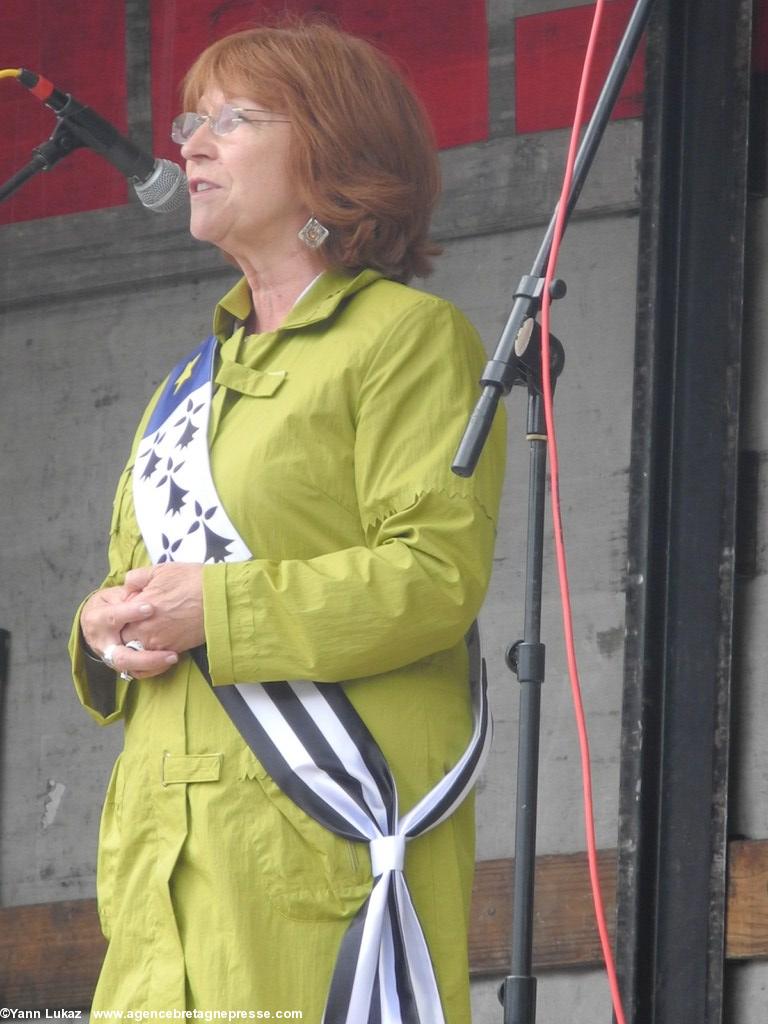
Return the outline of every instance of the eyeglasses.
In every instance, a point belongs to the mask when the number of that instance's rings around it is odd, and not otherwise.
[[[182,113],[173,120],[171,130],[171,137],[173,141],[180,145],[188,141],[197,130],[205,123],[215,135],[222,136],[232,132],[242,123],[289,123],[289,119],[255,108],[245,108],[235,107],[224,103],[216,115],[206,115],[190,112]],[[261,114],[261,117],[246,118],[241,115],[245,113]]]

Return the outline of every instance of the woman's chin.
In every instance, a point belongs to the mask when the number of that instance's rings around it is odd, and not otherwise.
[[[217,233],[212,225],[201,218],[195,216],[193,211],[190,221],[189,230],[192,237],[200,241],[210,242],[216,244]]]
[[[191,236],[198,241],[210,244],[220,249],[222,253],[228,261],[234,265],[239,265],[232,255],[231,251],[232,247],[229,245],[225,234],[220,231],[216,231],[212,226],[192,221],[189,228]]]

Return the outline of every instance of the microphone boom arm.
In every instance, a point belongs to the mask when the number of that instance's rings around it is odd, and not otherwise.
[[[480,382],[484,389],[469,420],[451,468],[456,475],[467,477],[472,475],[482,452],[500,398],[508,393],[516,377],[514,346],[518,335],[526,319],[538,313],[540,302],[541,281],[548,261],[558,213],[556,206],[529,275],[521,279],[512,309],[493,356],[486,366]],[[616,55],[582,139],[575,162],[573,180],[567,203],[566,224],[582,190],[604,132],[647,23],[654,0],[638,0],[630,18]],[[538,294],[531,282],[539,281]]]

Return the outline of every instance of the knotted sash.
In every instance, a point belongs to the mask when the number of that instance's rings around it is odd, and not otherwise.
[[[455,766],[409,811],[400,817],[396,787],[385,757],[340,685],[298,681],[212,686],[204,647],[192,655],[239,732],[280,789],[307,814],[340,837],[369,844],[374,881],[371,893],[353,919],[341,943],[323,1017],[324,1024],[445,1024],[430,953],[403,874],[406,842],[434,828],[456,809],[474,785],[491,743],[485,667],[480,655],[478,630],[474,625],[467,638],[474,723],[471,739]],[[140,443],[132,475],[137,520],[152,561],[216,562],[245,560],[253,557],[222,507],[211,474],[207,435],[217,343],[213,336],[173,369]]]

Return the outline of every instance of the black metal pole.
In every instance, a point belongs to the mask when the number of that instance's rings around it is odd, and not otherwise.
[[[39,172],[47,169],[49,165],[44,159],[36,153],[32,160],[26,165],[18,171],[0,187],[0,203],[16,191],[30,178]]]
[[[507,660],[520,681],[519,720],[530,725],[520,732],[518,747],[515,846],[511,956],[511,973],[503,983],[501,997],[504,1007],[504,1024],[517,1024],[535,1020],[536,980],[532,974],[534,893],[539,754],[541,686],[544,682],[545,650],[540,641],[540,631],[543,575],[542,571],[547,452],[543,400],[539,394],[529,393],[527,434],[530,443],[528,523],[526,565],[526,591],[524,617],[524,640],[511,648]]]
[[[620,796],[617,957],[628,1020],[636,1024],[721,1024],[723,1016],[730,697],[745,241],[752,0],[660,0],[649,33],[647,52],[629,515],[625,669]]]
[[[68,125],[64,121],[59,120],[50,138],[34,148],[32,160],[0,186],[0,203],[20,188],[23,184],[37,173],[48,170],[69,153],[83,145],[74,135]]]

